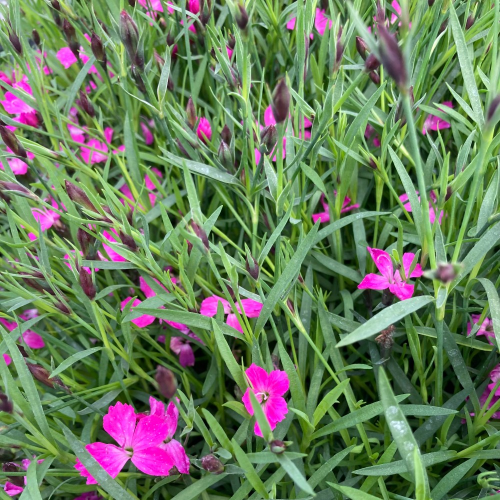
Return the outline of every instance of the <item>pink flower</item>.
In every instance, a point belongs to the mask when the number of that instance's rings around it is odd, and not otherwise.
[[[330,221],[329,205],[326,203],[324,194],[320,199],[324,209],[324,212],[317,213],[312,215],[313,222],[316,223],[319,219],[321,223],[328,222]],[[351,205],[351,200],[349,197],[345,197],[341,211],[341,213],[345,213],[355,209],[359,208],[360,204],[355,204]]]
[[[262,367],[252,364],[245,372],[247,378],[250,385],[246,390],[242,400],[246,408],[250,415],[254,415],[254,411],[250,399],[250,392],[253,392],[259,402],[272,430],[276,428],[277,423],[283,420],[288,412],[287,404],[283,396],[289,390],[289,380],[286,371],[274,370],[268,374]],[[263,437],[262,432],[257,422],[254,429],[256,435]]]
[[[206,143],[210,141],[212,136],[212,131],[210,123],[206,118],[202,117],[199,121],[197,129],[197,134],[201,141],[205,143]]]
[[[72,264],[76,259],[75,260],[76,251],[74,250],[70,250],[70,253],[63,256],[64,261],[65,260],[64,264],[70,269],[72,269]],[[83,266],[83,268],[87,273],[91,274],[92,270],[88,267],[87,266]],[[108,260],[104,258],[100,252],[98,252],[99,260],[104,260],[102,261]],[[84,257],[83,252],[79,251],[79,255],[83,258]],[[97,272],[98,271],[99,271],[98,267],[93,269]]]
[[[102,245],[107,254],[111,261],[116,262],[127,262],[127,259],[121,255],[107,244],[103,243]],[[103,237],[108,241],[112,243],[117,243],[116,237],[112,236],[117,234],[115,229],[111,228],[113,235],[106,231],[102,232]]]
[[[138,0],[138,2],[142,7],[146,8],[150,5],[154,11],[161,12],[163,12],[163,9],[161,0]],[[171,13],[175,12],[169,6],[168,11]],[[171,2],[165,2],[168,4]],[[149,11],[148,14],[149,16]]]
[[[65,69],[68,69],[71,65],[76,64],[78,60],[74,54],[69,47],[62,47],[56,54],[57,59],[58,59]]]
[[[226,323],[243,334],[243,330],[237,318],[237,314],[231,313],[231,307],[228,301],[215,295],[202,300],[204,301],[201,303],[200,314],[209,317],[214,317],[217,312],[218,303],[221,302],[223,306],[224,312],[227,316]],[[242,299],[241,303],[243,307],[243,313],[249,318],[254,318],[259,316],[263,306],[263,304],[252,299]],[[242,312],[238,303],[235,303],[236,307],[240,315]]]
[[[195,362],[195,358],[194,353],[189,340],[182,337],[172,337],[170,343],[170,348],[175,354],[179,356],[179,361],[182,367],[190,366],[194,366]],[[203,344],[203,342],[192,332],[188,331],[186,335],[195,340]]]
[[[103,428],[119,445],[97,442],[87,445],[86,449],[111,477],[115,478],[129,460],[143,473],[154,476],[168,476],[169,472],[173,465],[170,455],[160,446],[167,437],[170,430],[168,423],[163,419],[155,415],[146,416],[138,419],[132,406],[118,402],[115,406],[110,406],[107,414],[103,419]],[[96,484],[97,482],[78,459],[75,467],[83,477],[87,477],[87,484]]]
[[[374,127],[369,124],[367,124],[364,135],[366,139],[370,139],[374,134],[373,141],[372,140],[373,144],[375,147],[380,147],[381,144],[380,139],[374,128]]]
[[[45,344],[41,336],[31,330],[26,330],[22,335],[26,345],[32,349],[39,349],[44,348]],[[12,331],[18,327],[18,323],[14,321],[11,322],[3,318],[0,318],[0,322],[8,331]],[[20,318],[21,317],[23,319],[21,314]],[[8,365],[10,362],[7,362]]]
[[[153,134],[149,128],[145,123],[141,122],[140,124],[144,138],[146,145],[150,145],[154,142],[154,138]]]
[[[165,442],[159,445],[168,455],[172,463],[181,474],[189,474],[190,461],[181,443],[173,438],[174,437],[178,424],[179,411],[173,402],[169,403],[165,412],[165,404],[150,396],[150,415],[163,419],[167,426],[167,432]]]
[[[12,86],[13,82],[12,81],[7,74],[1,71],[0,72],[0,80],[9,85]]]
[[[22,486],[18,486],[8,481],[3,486],[3,487],[6,494],[11,497],[16,496],[20,494],[25,490]]]
[[[96,163],[105,162],[108,157],[107,153],[108,151],[108,147],[106,143],[102,142],[97,139],[89,139],[86,144],[87,147],[81,146],[81,155],[84,161],[92,164]],[[107,143],[111,143],[113,135],[113,129],[109,127],[104,129],[104,135]],[[92,148],[93,150],[89,149]]]
[[[144,314],[130,321],[140,328],[143,328],[148,326],[154,322],[155,318],[154,316]],[[121,302],[121,311],[125,310],[125,306],[132,300],[132,297],[128,297]],[[132,304],[131,311],[142,303],[142,301],[138,299],[134,299]]]
[[[19,158],[15,157],[7,158],[7,161],[14,175],[25,175],[28,170],[28,164]],[[34,154],[28,151],[26,151],[28,159],[34,159]],[[13,151],[7,146],[7,152],[13,154]],[[0,169],[4,170],[3,167],[0,163]]]
[[[487,339],[490,345],[493,345],[492,339],[496,337],[493,328],[493,323],[491,319],[485,318],[481,324],[477,333],[476,332],[476,336],[485,336]],[[480,323],[479,322],[481,315],[477,314],[472,314],[471,317],[474,324]],[[470,336],[472,329],[472,324],[468,321],[467,328],[467,335]]]
[[[146,189],[150,190],[149,196],[150,202],[153,207],[157,197],[153,191],[156,187],[151,179],[150,174],[145,174],[145,183]],[[126,201],[131,205],[132,205],[131,201],[135,202],[134,198],[130,189],[128,185],[124,184],[119,190],[125,195],[126,199],[122,199],[120,200],[124,205]],[[157,168],[153,168],[150,170],[160,178],[163,177],[161,172]],[[138,205],[142,208],[142,205]]]
[[[429,196],[430,199],[429,204],[429,219],[432,225],[435,221],[436,217],[436,213],[433,204],[437,204],[437,198],[434,191],[430,191]],[[405,202],[404,207],[407,212],[412,212],[411,203],[407,200],[409,200],[408,195],[405,193],[399,197],[402,202]],[[444,213],[445,212],[441,211],[438,220],[439,224],[441,224]],[[420,197],[418,197],[418,198],[420,202]],[[418,194],[418,191],[415,192]]]
[[[316,11],[315,21],[314,24],[316,29],[322,37],[325,31],[328,23],[329,28],[331,29],[333,25],[333,21],[329,20],[326,16],[324,10],[317,8]],[[295,30],[296,20],[296,16],[288,21],[286,25],[287,29],[291,30]],[[314,36],[312,32],[309,36],[312,40]]]
[[[35,113],[37,111],[22,100],[23,99],[16,97],[12,92],[5,92],[5,100],[1,101],[0,102],[3,106],[6,112],[10,114]],[[27,82],[26,75],[21,80],[13,84],[13,88],[21,90],[27,93],[28,95],[33,96],[32,90],[30,86]]]
[[[405,300],[411,298],[414,292],[414,285],[406,283],[409,278],[419,278],[423,273],[420,265],[418,263],[409,277],[408,274],[415,254],[411,253],[407,253],[403,254],[402,261],[406,279],[402,278],[399,269],[394,272],[393,263],[391,257],[386,251],[368,247],[367,248],[378,270],[381,272],[382,276],[375,274],[367,274],[358,286],[359,289],[383,290],[388,289],[401,300]]]
[[[58,226],[59,224],[60,215],[56,212],[47,208],[32,208],[32,214],[35,220],[40,223],[40,227],[42,232],[46,231],[53,226]],[[31,241],[35,241],[38,237],[33,233],[29,233],[28,236]],[[54,200],[51,204],[56,207]]]
[[[11,364],[12,360],[12,358],[7,354],[3,354],[3,358],[7,366]]]
[[[425,119],[422,132],[424,136],[428,131],[434,131],[446,129],[450,128],[451,124],[445,120],[434,115],[428,115]],[[453,104],[449,101],[446,101],[441,104],[450,108],[453,108]]]

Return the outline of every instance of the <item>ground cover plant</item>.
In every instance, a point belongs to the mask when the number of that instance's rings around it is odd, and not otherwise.
[[[498,172],[499,65],[499,1],[446,0],[356,1],[318,0],[11,0],[1,8],[0,53],[0,458],[0,497],[27,499],[322,499],[445,499],[500,498],[500,340]]]

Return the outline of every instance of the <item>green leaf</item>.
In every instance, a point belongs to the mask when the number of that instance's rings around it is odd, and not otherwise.
[[[349,498],[353,500],[378,500],[378,498],[365,492],[351,487],[343,486],[329,482],[327,484],[333,488],[339,491]]]
[[[184,489],[178,494],[171,498],[171,500],[195,500],[199,498],[202,493],[203,493],[209,488],[216,483],[224,479],[227,475],[226,472],[221,474],[217,475],[210,474],[203,477]]]
[[[340,396],[344,391],[349,383],[350,379],[346,379],[341,382],[325,396],[318,406],[314,412],[313,417],[313,424],[315,428],[320,421],[333,404],[335,404]]]
[[[266,442],[272,441],[273,437],[271,428],[266,416],[265,415],[261,405],[257,399],[253,391],[249,391],[250,400],[254,413],[256,419],[258,423],[259,427]]]
[[[284,468],[288,475],[294,482],[297,487],[304,492],[312,496],[315,496],[314,489],[310,486],[301,472],[288,456],[284,455],[277,455],[280,465]]]
[[[337,347],[343,347],[369,338],[412,313],[434,301],[433,296],[420,296],[401,301],[386,308],[364,323],[354,331],[342,339],[337,345]]]
[[[63,361],[55,370],[51,372],[50,377],[51,379],[72,365],[76,362],[90,355],[103,349],[103,347],[97,347],[93,348],[78,352],[72,355],[68,358]]]
[[[269,499],[269,495],[264,484],[257,473],[255,469],[247,457],[245,453],[235,440],[234,438],[232,441],[233,446],[234,454],[238,463],[245,471],[246,477],[247,479],[255,490],[258,493],[265,499]]]
[[[475,464],[476,459],[472,458],[452,468],[438,483],[434,488],[431,493],[431,498],[434,500],[439,500],[442,498],[458,484]]]
[[[494,284],[489,280],[485,278],[479,278],[478,280],[483,286],[487,294],[488,300],[488,304],[490,309],[493,325],[493,330],[497,346],[500,350],[500,298],[497,290]]]

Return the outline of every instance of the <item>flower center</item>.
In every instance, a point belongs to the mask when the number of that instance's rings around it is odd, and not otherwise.
[[[268,392],[257,392],[256,394],[257,398],[259,396],[261,396],[261,403],[265,403],[269,398],[270,396]]]
[[[133,453],[133,449],[130,447],[125,447],[125,450],[129,456],[130,457],[132,457]]]

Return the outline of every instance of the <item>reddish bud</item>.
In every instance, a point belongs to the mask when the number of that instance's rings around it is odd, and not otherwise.
[[[400,90],[406,90],[408,78],[407,77],[406,67],[401,50],[395,37],[392,33],[390,33],[384,25],[380,24],[379,26],[380,44],[380,55],[384,66],[387,72],[395,82]]]
[[[27,159],[27,154],[24,148],[17,138],[15,134],[10,130],[3,125],[0,125],[0,134],[5,145],[12,150],[15,155]]]
[[[380,62],[377,58],[373,53],[370,53],[366,59],[365,64],[365,68],[368,72],[377,70],[380,66]]]
[[[87,296],[90,300],[94,300],[96,293],[96,289],[93,283],[91,274],[86,271],[83,267],[80,267],[79,272],[79,281],[83,291]]]
[[[243,3],[239,3],[237,7],[239,9],[238,10],[236,14],[236,23],[241,30],[244,31],[246,30],[249,20],[248,12],[247,12]]]
[[[221,474],[224,470],[224,466],[220,460],[213,454],[205,455],[201,460],[201,464],[204,470],[216,475]]]
[[[56,385],[60,386],[60,387],[69,392],[68,386],[67,388],[59,377],[50,378],[50,373],[43,366],[27,362],[26,364],[29,370],[34,377],[39,381],[48,387],[54,389]]]
[[[221,138],[226,144],[230,144],[231,142],[232,135],[230,130],[228,126],[226,125],[225,124],[221,132]]]
[[[253,280],[257,281],[259,277],[260,272],[260,268],[257,260],[248,252],[247,251],[246,264],[246,269],[249,275],[251,276]]]
[[[6,395],[2,393],[0,393],[0,412],[12,413],[13,411],[13,405],[12,401],[10,401]]]
[[[81,205],[92,211],[97,212],[97,210],[92,203],[86,194],[84,190],[67,180],[65,180],[65,184],[66,190],[68,195],[72,201]]]
[[[136,0],[128,0],[129,6],[133,8],[134,8],[136,4]]]
[[[194,221],[191,221],[191,226],[194,232],[198,238],[200,238],[204,245],[206,249],[209,249],[209,242],[208,237],[204,228],[199,225]]]
[[[139,249],[138,248],[133,237],[121,231],[120,232],[120,238],[123,244],[127,246],[128,248],[134,252],[135,252]]]
[[[451,186],[448,186],[447,189],[445,197],[445,201],[448,201],[451,197],[453,194],[453,190]]]
[[[498,109],[500,105],[500,95],[499,93],[492,101],[488,109],[487,114],[487,123],[492,121],[497,112]]]
[[[218,156],[219,160],[223,166],[227,169],[229,169],[233,167],[233,161],[231,151],[228,145],[223,141],[221,141],[218,151]]]
[[[17,193],[23,195],[29,196],[35,198],[36,196],[28,189],[24,186],[15,182],[1,181],[0,182],[0,192],[5,192],[5,191]]]
[[[227,46],[232,50],[234,50],[236,42],[236,40],[233,34],[229,34],[228,40],[227,42]]]
[[[21,468],[14,462],[7,462],[2,465],[2,468],[3,472],[10,473],[14,473],[21,472]],[[10,482],[16,486],[19,487],[23,487],[24,485],[24,477],[22,476],[7,476]]]
[[[290,100],[290,93],[287,85],[285,79],[282,79],[275,88],[273,93],[271,106],[273,115],[277,123],[283,123],[287,118],[289,114]]]
[[[428,6],[431,7],[434,5],[435,1],[436,0],[428,0]]]
[[[380,77],[376,71],[371,71],[368,76],[370,76],[369,77],[375,85],[379,85],[380,83]]]
[[[277,130],[275,125],[270,125],[263,128],[260,134],[260,143],[262,147],[262,151],[267,154],[271,152],[274,148],[278,140],[278,135]]]
[[[23,50],[22,49],[22,45],[20,40],[18,36],[14,31],[10,31],[9,34],[9,39],[15,51],[20,55],[22,55]]]
[[[189,97],[186,107],[187,122],[190,128],[193,129],[196,124],[197,118],[195,107],[193,102],[192,97]]]
[[[95,238],[86,231],[81,228],[79,228],[77,232],[77,239],[84,257],[88,259],[89,247],[94,244]]]
[[[58,11],[62,11],[61,10],[60,4],[58,0],[51,0],[51,4],[54,9]]]
[[[82,110],[86,112],[90,117],[94,118],[95,116],[95,111],[93,105],[84,91],[80,90],[80,98],[78,102],[78,103]]]
[[[144,61],[142,55],[138,51],[139,33],[137,25],[130,15],[123,9],[120,15],[120,33],[123,44],[124,44],[132,64],[136,65],[142,71],[144,68]]]
[[[74,26],[65,18],[63,21],[63,31],[65,35],[68,42],[73,41],[75,40],[76,36],[76,32]]]
[[[92,52],[96,59],[106,65],[106,59],[107,61],[105,49],[101,39],[95,32],[92,32],[91,41],[91,48]]]
[[[32,38],[34,43],[38,46],[40,46],[41,41],[40,36],[37,30],[35,29],[33,29],[32,32]]]
[[[474,15],[472,14],[471,13],[467,19],[465,29],[468,30],[472,27],[475,21]]]
[[[177,389],[177,382],[175,376],[172,371],[158,364],[156,372],[155,379],[158,384],[158,390],[165,398],[169,399],[173,397]]]
[[[62,302],[58,302],[54,304],[57,309],[58,309],[63,313],[67,315],[69,315],[71,314],[71,310],[64,304]]]
[[[367,54],[369,51],[368,46],[364,40],[361,37],[357,36],[356,39],[356,48],[360,56],[365,60],[366,60]]]
[[[274,440],[269,443],[270,449],[271,452],[275,454],[281,454],[285,452],[287,447],[285,442],[284,442],[280,440]]]

